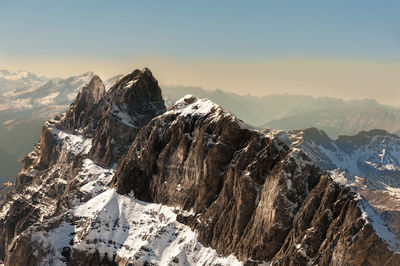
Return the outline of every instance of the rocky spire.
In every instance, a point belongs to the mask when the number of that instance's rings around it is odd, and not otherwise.
[[[199,99],[190,95],[181,99],[166,112],[158,84],[148,69],[134,71],[123,77],[106,93],[100,80],[96,78],[85,87],[63,118],[47,122],[44,126],[40,142],[26,159],[18,179],[18,194],[7,194],[4,201],[0,201],[0,259],[5,261],[5,265],[41,265],[45,264],[90,265],[129,265],[198,263],[207,265],[218,261],[198,262],[204,254],[217,253],[219,258],[233,255],[247,265],[269,262],[273,265],[343,265],[398,265],[400,244],[382,220],[371,208],[364,199],[334,180],[332,173],[323,173],[299,147],[290,148],[270,132],[253,130],[238,119],[207,99]],[[321,146],[327,142],[325,133],[312,129],[304,132],[304,137],[315,138]],[[106,167],[119,160],[116,170]],[[301,142],[300,136],[285,138]],[[224,260],[220,265],[231,265],[230,261]],[[207,251],[198,251],[207,246]]]
[[[145,68],[142,70],[136,70],[122,77],[105,93],[103,82],[96,75],[91,81],[78,95],[70,109],[62,119],[61,126],[64,130],[75,131],[77,130],[82,131],[85,136],[93,138],[92,148],[88,156],[101,166],[109,166],[114,163],[127,151],[140,129],[156,116],[162,114],[166,109],[157,80],[153,76],[149,69]]]
[[[188,95],[180,100],[165,113],[154,119],[140,131],[130,149],[117,166],[112,185],[121,194],[133,194],[137,199],[173,206],[182,211],[177,217],[178,221],[197,231],[199,239],[205,246],[209,246],[226,256],[233,254],[248,265],[271,261],[277,265],[340,264],[343,257],[355,264],[362,264],[371,261],[375,266],[381,260],[391,266],[400,256],[391,251],[389,245],[374,232],[360,206],[366,203],[348,188],[335,183],[327,174],[321,175],[320,171],[301,149],[292,149],[270,135],[250,129],[240,121],[217,105],[206,99],[201,99]],[[305,131],[307,137],[316,137],[322,143],[326,142],[326,134],[315,129]],[[379,247],[379,252],[368,252],[373,247]],[[392,236],[386,226],[379,224]]]
[[[132,143],[140,129],[156,116],[162,114],[166,109],[157,80],[153,76],[150,70],[146,68],[140,71],[136,69],[131,73],[121,78],[115,83],[101,100],[98,109],[90,113],[95,114],[97,123],[94,130],[91,131],[93,138],[93,146],[89,155],[95,162],[103,166],[109,166],[119,160],[119,158],[127,152],[131,143]]]
[[[88,124],[93,123],[91,117],[91,112],[98,107],[97,106],[98,102],[104,97],[105,93],[105,88],[103,83],[99,77],[95,75],[86,86],[84,86],[77,96],[75,100],[71,105],[70,109],[66,113],[63,119],[62,124],[64,129],[74,129],[85,128]]]

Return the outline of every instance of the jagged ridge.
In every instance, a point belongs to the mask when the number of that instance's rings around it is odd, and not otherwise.
[[[7,265],[54,263],[76,265],[87,264],[130,265],[149,263],[174,264],[219,263],[227,265],[239,263],[232,254],[247,264],[269,261],[274,264],[333,263],[375,264],[380,261],[393,266],[400,257],[377,235],[370,216],[365,211],[369,205],[346,187],[335,182],[326,174],[322,176],[319,170],[300,149],[291,149],[277,138],[250,128],[212,102],[188,96],[180,100],[166,112],[157,83],[149,70],[135,71],[120,79],[107,93],[97,77],[82,91],[65,115],[44,125],[40,142],[25,160],[16,187],[19,193],[6,193],[6,200],[0,203],[0,258],[5,257]],[[115,171],[107,166],[120,160]],[[120,195],[107,186],[109,181]],[[230,257],[220,258],[214,250],[221,254]]]
[[[265,131],[270,137],[277,137],[292,147],[296,147],[301,149],[307,153],[311,160],[324,170],[329,170],[335,181],[349,186],[354,190],[364,196],[369,203],[373,206],[375,210],[382,214],[386,222],[391,226],[399,238],[400,236],[400,226],[399,222],[400,212],[400,184],[399,180],[400,170],[400,138],[383,130],[372,130],[367,132],[363,131],[356,135],[352,136],[340,136],[335,140],[331,140],[326,133],[315,128],[287,132],[272,130]]]

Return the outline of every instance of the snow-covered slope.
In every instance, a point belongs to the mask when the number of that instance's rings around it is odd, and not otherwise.
[[[355,193],[323,174],[299,147],[289,148],[272,134],[251,129],[234,116],[210,101],[189,95],[181,99],[167,111],[157,81],[146,67],[122,77],[107,91],[99,77],[95,76],[80,92],[67,112],[45,123],[40,138],[33,151],[24,158],[16,183],[0,190],[0,258],[8,265],[256,265],[337,264],[368,264],[377,265],[382,262],[392,266],[400,257],[397,240],[377,214]],[[286,136],[301,143],[300,137]]]
[[[56,106],[61,105],[66,106],[74,99],[77,93],[82,87],[83,85],[87,84],[94,75],[92,71],[87,73],[65,79],[54,79],[44,83],[36,84],[30,84],[29,87],[22,89],[15,89],[9,90],[1,94],[0,99],[0,110],[27,110],[42,107],[48,107],[52,105]]]
[[[286,143],[292,146],[300,147],[316,162],[324,169],[331,169],[340,168],[347,171],[351,175],[374,177],[372,176],[390,176],[398,174],[400,170],[400,137],[396,135],[390,134],[382,130],[374,130],[367,132],[361,132],[354,136],[340,136],[335,140],[331,140],[325,133],[314,128],[309,129],[293,131],[286,133],[279,131],[272,133],[285,140]],[[400,187],[400,179],[398,185]]]
[[[62,121],[76,118],[68,113],[56,119],[46,122],[43,128],[40,143],[25,159],[14,189],[19,192],[0,195],[7,200],[0,199],[0,227],[8,225],[11,218],[16,212],[21,219],[16,221],[22,226],[12,229],[18,231],[18,236],[14,238],[14,232],[9,240],[8,235],[0,240],[0,249],[4,249],[4,245],[18,246],[17,250],[28,248],[33,257],[12,255],[6,257],[6,265],[69,265],[72,261],[91,264],[100,265],[110,261],[117,261],[121,265],[143,265],[243,265],[233,256],[220,257],[215,250],[203,246],[197,239],[197,234],[189,227],[178,222],[177,217],[181,210],[159,204],[140,201],[129,195],[119,195],[109,184],[114,175],[113,168],[99,166],[92,159],[90,151],[102,143],[95,143],[93,131],[100,133],[105,129],[111,137],[113,131],[129,133],[126,122],[97,107],[97,103],[107,99],[110,109],[121,104],[133,104],[127,101],[119,88],[124,88],[126,95],[134,91],[144,105],[145,96],[152,101],[146,115],[162,111],[161,104],[154,101],[161,93],[156,81],[148,69],[141,71],[137,70],[126,76],[110,90],[107,95],[102,95],[104,87],[98,77],[94,77],[89,85],[85,87],[71,108],[71,114],[79,108],[89,108],[105,121],[105,125],[97,123],[91,128],[77,128],[75,123],[71,129],[68,123]],[[125,110],[120,110],[118,115],[135,120],[139,118],[131,116],[135,108],[129,107],[130,114]],[[119,138],[103,147],[111,152],[121,148],[116,144]],[[137,83],[128,88],[124,84],[130,82],[134,77]],[[146,118],[140,115],[142,121],[136,125],[141,126]],[[153,96],[149,94],[148,88],[154,88]],[[86,123],[81,116],[78,122]],[[125,142],[133,136],[126,135]],[[84,103],[89,100],[97,101],[94,103]],[[141,91],[148,94],[141,97]],[[114,128],[107,128],[110,123]],[[24,212],[31,210],[30,214]]]
[[[179,210],[158,204],[142,202],[137,200],[133,197],[120,195],[107,186],[113,176],[113,170],[100,167],[87,158],[82,161],[82,166],[74,177],[70,180],[60,179],[58,181],[50,179],[63,163],[67,163],[70,156],[86,156],[91,146],[91,140],[83,138],[79,135],[74,135],[53,128],[53,133],[57,139],[60,154],[58,163],[52,166],[43,180],[34,186],[29,187],[24,196],[29,200],[29,196],[46,189],[46,183],[59,184],[79,184],[79,191],[73,192],[81,197],[75,197],[74,206],[68,211],[48,220],[45,216],[51,217],[55,212],[54,206],[44,196],[37,206],[41,211],[42,223],[34,225],[27,230],[34,233],[30,234],[33,252],[43,254],[38,264],[45,265],[67,265],[66,252],[79,253],[99,253],[100,257],[108,257],[110,261],[114,259],[135,265],[142,265],[146,262],[158,265],[242,265],[233,255],[225,258],[219,256],[213,249],[205,247],[198,242],[196,233],[188,227],[177,222],[176,217]],[[3,207],[0,219],[7,214],[7,207]]]
[[[323,170],[329,170],[332,178],[337,182],[351,187],[363,195],[366,199],[379,213],[383,213],[386,220],[393,228],[397,235],[400,237],[400,224],[397,219],[400,214],[400,137],[381,130],[364,131],[354,136],[340,136],[335,140],[330,139],[324,132],[314,128],[303,130],[298,130],[287,132],[276,130],[265,130],[265,133],[272,137],[276,137],[280,139],[290,146],[300,148]]]
[[[6,92],[12,90],[21,90],[40,85],[47,81],[48,79],[44,77],[39,77],[34,74],[30,72],[22,71],[11,72],[7,70],[0,70],[0,93]]]
[[[54,79],[38,78],[34,74],[27,72],[18,72],[12,73],[5,70],[0,70],[0,146],[4,152],[11,155],[2,159],[1,164],[3,169],[7,167],[7,171],[0,172],[0,187],[4,180],[14,180],[20,167],[20,161],[32,148],[37,139],[44,122],[66,111],[78,92],[88,83],[93,76],[93,72],[88,72],[84,74],[63,79]],[[104,82],[106,88],[110,88],[120,76],[116,76]]]

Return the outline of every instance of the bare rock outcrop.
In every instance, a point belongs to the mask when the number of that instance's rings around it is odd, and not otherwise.
[[[383,260],[392,266],[398,255],[374,230],[363,215],[361,205],[366,203],[347,187],[336,183],[318,169],[301,150],[289,148],[277,139],[272,139],[262,133],[248,128],[230,114],[224,113],[220,107],[207,100],[200,100],[192,96],[187,96],[175,104],[164,114],[152,120],[138,135],[125,157],[119,163],[112,184],[121,194],[133,193],[140,200],[155,202],[177,207],[183,210],[177,219],[196,230],[202,243],[215,249],[223,255],[235,254],[239,259],[249,264],[271,261],[277,265],[304,265],[308,263],[342,265],[348,263],[364,263],[377,266]],[[310,247],[302,249],[301,242],[309,243]],[[394,236],[381,220],[388,235]],[[364,252],[358,249],[369,250]]]
[[[207,99],[201,99],[188,95],[166,110],[158,84],[148,69],[134,71],[121,78],[107,92],[97,75],[82,90],[67,112],[44,125],[39,142],[25,159],[15,185],[0,189],[0,260],[9,265],[183,265],[191,264],[222,265],[238,264],[253,265],[268,262],[272,265],[394,265],[398,264],[400,243],[381,218],[360,195],[332,179],[332,172],[323,173],[301,148],[289,146],[269,132],[255,130]],[[329,142],[324,133],[311,129],[304,134],[326,149],[330,149]]]
[[[97,75],[82,89],[68,111],[63,115],[47,122],[43,127],[39,142],[35,146],[33,151],[24,158],[22,168],[18,175],[14,186],[2,188],[0,203],[0,261],[5,260],[6,265],[37,265],[46,253],[46,249],[35,246],[30,242],[33,234],[40,230],[44,232],[52,229],[40,227],[41,221],[50,221],[56,217],[63,215],[75,205],[77,201],[85,202],[93,196],[90,192],[81,191],[80,188],[100,175],[100,179],[94,183],[99,186],[105,186],[108,178],[113,172],[109,169],[103,169],[99,165],[109,166],[117,161],[128,149],[140,128],[157,115],[165,111],[165,107],[157,81],[148,69],[134,71],[117,81],[115,85],[106,93],[101,79]],[[87,172],[90,167],[97,169],[93,174]],[[98,165],[92,164],[95,160]]]
[[[96,75],[89,84],[83,88],[81,93],[77,97],[70,109],[62,119],[61,125],[63,129],[69,130],[82,129],[84,135],[88,137],[93,138],[93,142],[89,157],[101,166],[110,166],[126,153],[141,127],[145,125],[154,117],[163,113],[166,109],[157,80],[153,76],[149,69],[145,68],[142,70],[135,70],[131,73],[119,79],[106,93],[103,84]]]
[[[394,253],[393,248],[398,249],[398,242],[393,238],[393,234],[381,219],[366,202],[345,186],[335,183],[327,174],[322,175],[318,184],[310,193],[294,219],[292,228],[281,248],[271,261],[271,265],[394,265],[398,265],[400,258],[400,253]]]

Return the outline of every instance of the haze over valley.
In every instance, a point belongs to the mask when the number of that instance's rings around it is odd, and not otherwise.
[[[311,96],[283,94],[279,95],[270,95],[261,97],[249,95],[240,95],[220,90],[205,90],[199,87],[161,85],[166,105],[171,106],[179,99],[188,94],[195,95],[200,98],[207,98],[222,106],[226,110],[231,112],[250,126],[260,129],[271,128],[286,130],[303,129],[315,127],[325,131],[332,138],[336,138],[340,135],[354,135],[361,131],[370,130],[377,128],[384,129],[391,133],[400,134],[400,108],[384,105],[370,99],[365,99],[346,101],[336,98],[328,97],[316,98]],[[33,73],[24,71],[15,72],[0,70],[0,128],[1,132],[0,145],[1,166],[4,170],[0,177],[4,180],[13,181],[21,165],[21,161],[37,141],[43,123],[56,115],[62,114],[68,107],[78,92],[95,74],[91,71],[64,79],[54,79],[43,77],[39,77]],[[121,75],[117,75],[105,80],[105,85],[108,90]]]
[[[142,266],[331,266],[400,266],[400,1],[341,0],[189,1],[102,1],[0,0],[0,266]]]

